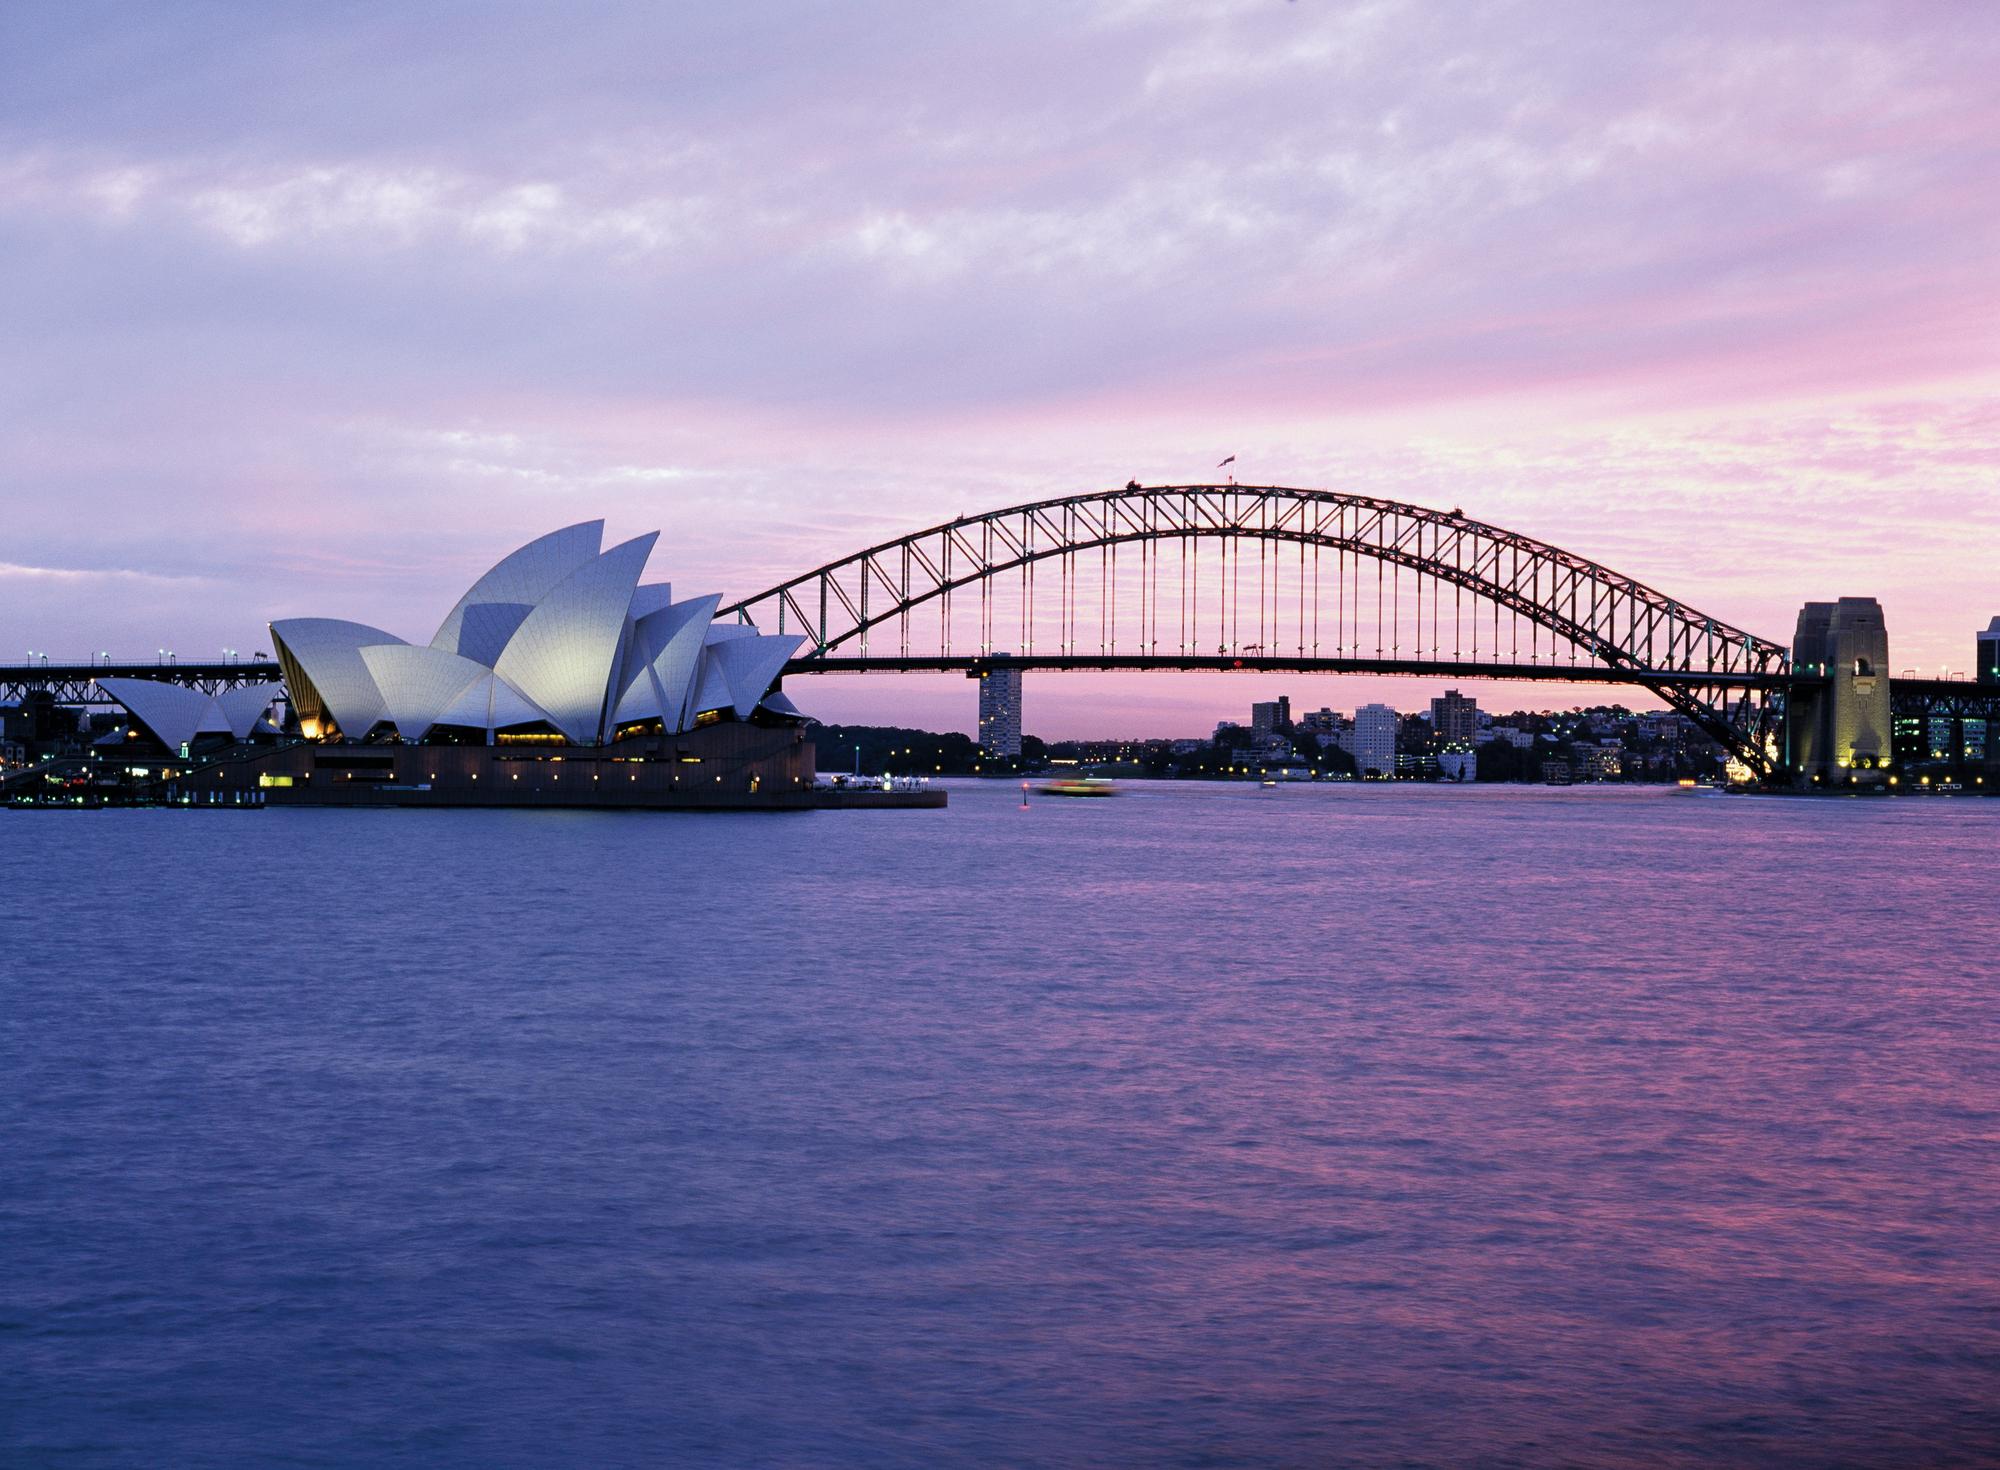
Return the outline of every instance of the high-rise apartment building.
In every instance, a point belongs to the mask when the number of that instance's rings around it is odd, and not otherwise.
[[[1251,709],[1251,729],[1265,733],[1277,733],[1288,729],[1292,724],[1289,696],[1281,696],[1273,701],[1253,703]]]
[[[1992,619],[1988,628],[1977,636],[1977,652],[1976,675],[1978,682],[1990,684],[2000,683],[2000,615]]]
[[[1399,715],[1392,707],[1371,703],[1356,710],[1352,728],[1346,732],[1342,744],[1355,761],[1357,773],[1365,779],[1394,777],[1396,770],[1396,752]]]
[[[1003,666],[986,668],[979,673],[979,744],[983,755],[999,759],[1018,760],[1022,751],[1022,670]]]
[[[1448,690],[1443,696],[1432,700],[1430,705],[1432,725],[1437,736],[1448,744],[1470,745],[1477,730],[1477,704],[1475,699],[1463,697],[1455,690]]]

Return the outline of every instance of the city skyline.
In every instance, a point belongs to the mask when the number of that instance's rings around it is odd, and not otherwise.
[[[1805,600],[1879,596],[1901,666],[1962,669],[1993,609],[1968,546],[1999,527],[1991,258],[2000,208],[1984,181],[2000,29],[1955,7],[1472,11],[1447,21],[1410,6],[1131,7],[1075,13],[676,15],[611,7],[584,26],[505,6],[474,28],[382,8],[344,16],[13,9],[0,23],[0,258],[11,319],[0,470],[9,512],[0,617],[25,652],[244,649],[268,620],[326,609],[420,637],[433,588],[549,525],[604,515],[611,538],[664,529],[648,574],[741,594],[890,534],[1041,495],[1215,476],[1378,493],[1469,513],[1595,558],[1780,641]],[[1276,685],[1191,675],[1034,677],[1023,698],[1057,736],[1210,721]],[[975,697],[952,676],[804,684],[799,703],[824,717],[974,729]],[[1301,702],[1414,699],[1403,681],[1347,679]]]

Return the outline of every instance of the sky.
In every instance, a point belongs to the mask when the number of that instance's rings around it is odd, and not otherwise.
[[[1125,484],[1203,481],[1229,453],[1242,480],[1379,494],[1466,513],[1601,561],[1720,618],[1785,642],[1803,600],[1879,596],[1896,666],[1961,670],[2000,599],[2000,7],[1972,4],[1233,3],[660,5],[350,4],[332,6],[12,0],[0,20],[0,659],[256,650],[276,616],[349,616],[424,642],[465,585],[515,544],[599,515],[613,538],[661,529],[650,575],[732,597],[955,514]],[[1424,703],[1433,681],[1167,674],[1029,677],[1025,725],[1045,737],[1196,734],[1280,691],[1300,707]],[[787,692],[823,718],[972,729],[972,685],[942,676],[794,681]],[[1591,692],[1500,685],[1478,693],[1503,708],[1573,704]]]

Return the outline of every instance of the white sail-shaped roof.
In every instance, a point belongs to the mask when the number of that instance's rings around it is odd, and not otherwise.
[[[734,695],[725,672],[710,649],[703,658],[690,705],[688,724],[693,725],[695,715],[715,710],[732,709],[734,705]]]
[[[526,613],[519,614],[495,644],[492,627],[475,618],[468,627],[467,609],[484,604],[531,609],[574,572],[600,554],[604,522],[597,520],[572,525],[540,537],[503,558],[468,589],[431,639],[431,646],[492,664]]]
[[[494,666],[498,673],[542,709],[553,724],[571,741],[590,744],[599,738],[633,593],[658,534],[650,533],[617,546],[579,567],[543,597],[523,622]]]
[[[418,742],[467,689],[492,675],[490,669],[467,658],[436,648],[402,644],[369,646],[359,652],[383,699],[385,714],[405,741]]]
[[[171,751],[178,751],[202,733],[230,733],[230,725],[212,696],[182,685],[147,679],[106,677],[97,684],[129,711],[134,718]]]
[[[650,657],[637,628],[645,617],[667,608],[671,601],[670,583],[642,584],[635,589],[629,606],[617,663],[610,690],[609,708],[613,722],[656,717],[660,712],[656,707],[641,715],[622,714],[629,704],[658,704],[650,680],[641,680],[640,673]]]
[[[764,697],[761,703],[764,708],[781,715],[803,718],[802,711],[781,691],[773,691]]]
[[[457,653],[490,668],[532,609],[534,604],[523,602],[490,602],[470,604],[463,609]]]
[[[440,712],[433,724],[459,726],[488,731],[538,723],[549,723],[546,715],[523,696],[490,671],[480,670],[480,677],[459,694],[452,704]]]
[[[613,724],[618,725],[655,718],[664,718],[660,690],[649,665],[641,663],[614,709]]]
[[[636,622],[654,613],[666,609],[671,603],[671,584],[667,583],[640,584],[635,590],[628,614]]]
[[[490,728],[498,730],[516,726],[544,723],[552,726],[556,723],[540,708],[518,690],[496,675],[492,681],[489,711]]]
[[[634,651],[647,660],[650,679],[658,704],[657,712],[670,732],[685,729],[693,716],[689,706],[705,634],[720,597],[711,595],[668,606],[641,619],[635,627]],[[627,699],[639,685],[636,679],[626,692]],[[647,715],[628,715],[620,718],[639,719]]]
[[[546,535],[502,559],[463,595],[428,646],[414,646],[375,627],[332,619],[290,619],[271,625],[299,728],[311,739],[365,740],[384,721],[405,741],[423,741],[439,724],[488,731],[540,724],[581,745],[609,739],[615,727],[657,719],[669,733],[689,730],[698,715],[722,711],[747,719],[759,709],[796,713],[773,686],[803,639],[765,636],[749,623],[715,624],[716,595],[674,603],[671,584],[639,582],[658,535],[647,535],[601,552],[603,521],[588,521]],[[247,689],[231,693],[215,710],[239,739],[251,732],[272,691]]]
[[[321,706],[348,739],[360,740],[384,716],[382,699],[358,651],[364,646],[405,643],[402,639],[377,628],[342,620],[306,618],[284,620],[270,624],[294,706],[304,715],[313,713],[315,705]]]
[[[274,683],[243,684],[221,691],[215,698],[215,703],[226,720],[231,733],[238,741],[247,738],[267,709],[282,691],[282,685]]]
[[[491,730],[491,710],[492,688],[495,677],[487,670],[479,679],[462,691],[451,704],[440,710],[433,724],[455,726],[481,730]]]
[[[739,718],[747,718],[762,700],[804,639],[802,635],[784,634],[780,635],[759,635],[727,641],[708,650],[706,657],[720,666],[729,686],[734,710]]]

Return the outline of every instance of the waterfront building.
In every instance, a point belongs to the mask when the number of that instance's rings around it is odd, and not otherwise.
[[[1976,646],[1976,677],[1979,683],[2000,684],[2000,615],[1991,620],[1989,627],[1978,635]]]
[[[1572,764],[1577,774],[1591,780],[1615,779],[1622,773],[1623,751],[1614,745],[1585,746],[1578,745],[1573,748]]]
[[[1442,697],[1433,699],[1430,704],[1431,722],[1436,736],[1447,743],[1472,741],[1478,729],[1478,707],[1475,699],[1463,697],[1455,690],[1448,690]]]
[[[325,618],[285,619],[270,628],[301,733],[311,740],[397,739],[407,743],[598,745],[641,734],[678,734],[728,719],[747,721],[760,709],[793,717],[797,713],[775,688],[778,676],[803,639],[800,635],[764,635],[748,624],[712,624],[718,596],[674,601],[669,583],[639,583],[657,532],[600,552],[603,522],[594,520],[546,535],[505,557],[466,591],[427,645],[415,645],[368,625]]]
[[[1289,729],[1292,723],[1288,696],[1279,696],[1276,700],[1265,702],[1254,702],[1251,707],[1251,728],[1262,733],[1279,733]]]
[[[1455,782],[1474,782],[1477,777],[1477,754],[1469,745],[1455,745],[1442,750],[1437,757],[1439,772],[1443,779]]]
[[[1291,760],[1295,754],[1292,741],[1282,735],[1253,732],[1251,739],[1238,748],[1238,754],[1244,761],[1266,764]]]
[[[240,748],[202,769],[200,792],[214,800],[247,783],[277,801],[350,804],[712,806],[810,804],[814,761],[803,718],[777,687],[785,665],[803,640],[798,634],[766,635],[747,623],[714,624],[718,596],[674,600],[669,584],[640,582],[656,534],[601,550],[603,522],[593,520],[539,538],[502,559],[464,593],[427,644],[414,644],[370,625],[328,618],[286,618],[270,625],[291,711],[282,743],[244,748],[260,732],[275,741],[280,733],[269,715],[277,686],[247,686],[211,697],[178,685],[135,679],[99,681],[170,754],[185,757],[210,741]]]
[[[1341,745],[1355,761],[1357,775],[1363,778],[1392,778],[1396,773],[1397,736],[1399,724],[1398,712],[1384,704],[1369,704],[1356,710],[1352,727],[1346,733]]]
[[[25,760],[37,752],[55,749],[78,739],[82,733],[79,713],[75,708],[58,704],[53,692],[45,689],[30,691],[18,705],[0,707],[0,738],[21,751]]]
[[[978,735],[982,755],[992,759],[1019,760],[1022,750],[1022,674],[1019,669],[1000,666],[982,669],[979,674]]]

